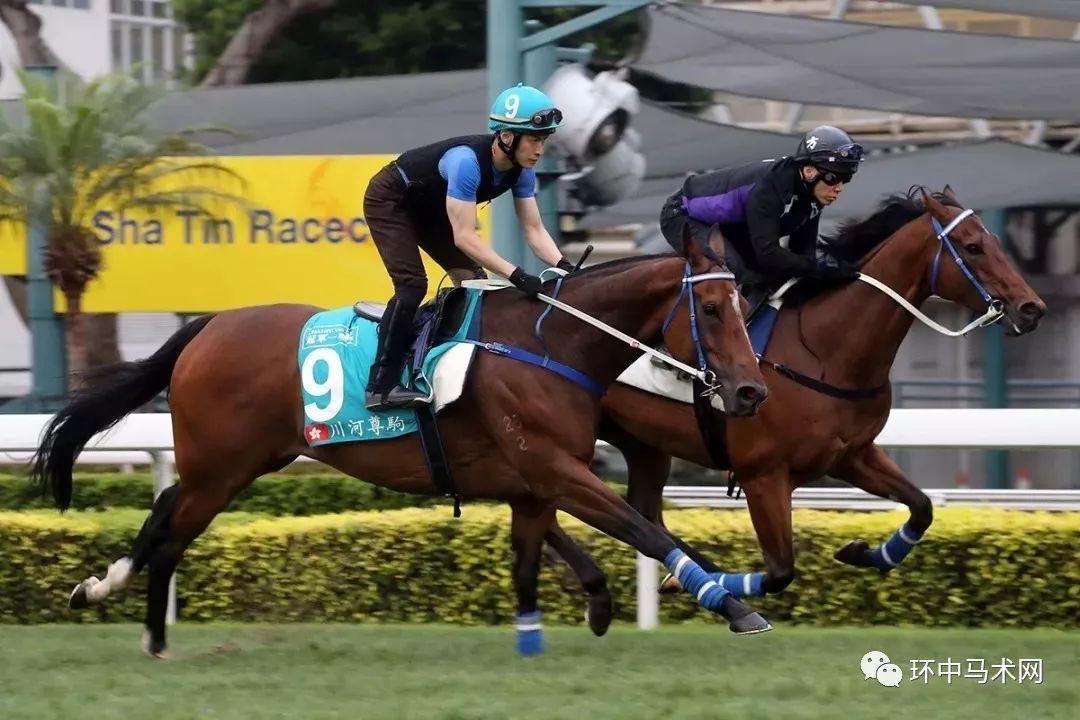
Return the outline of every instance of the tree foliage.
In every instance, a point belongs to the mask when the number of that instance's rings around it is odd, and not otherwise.
[[[480,68],[486,61],[486,13],[483,4],[473,0],[431,0],[408,2],[397,0],[367,0],[363,3],[344,1],[331,8],[298,16],[257,62],[248,82],[277,82]],[[176,15],[197,37],[197,60],[194,80],[200,80],[214,65],[248,15],[264,6],[266,0],[173,0]],[[568,38],[563,44],[578,45],[589,41],[597,45],[596,60],[615,61],[631,51],[641,39],[636,13],[628,13],[598,27]],[[529,16],[550,26],[587,11],[591,8],[538,9]]]

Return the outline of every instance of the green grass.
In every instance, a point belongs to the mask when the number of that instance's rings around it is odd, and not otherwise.
[[[0,717],[22,720],[63,717],[186,719],[357,718],[475,719],[538,718],[544,719],[727,718],[771,720],[826,717],[847,720],[894,717],[950,719],[1073,718],[1080,703],[1080,632],[1007,630],[823,629],[782,627],[767,635],[737,638],[718,626],[685,626],[646,633],[622,625],[600,640],[577,628],[546,628],[547,653],[534,659],[517,657],[510,628],[423,626],[334,625],[181,625],[172,628],[173,661],[149,661],[137,650],[141,628],[132,625],[0,627]],[[973,679],[931,679],[927,685],[911,682],[911,659],[956,660],[1042,658],[1043,684],[979,684]],[[885,651],[905,671],[899,688],[887,688],[862,677],[858,660],[870,649]]]

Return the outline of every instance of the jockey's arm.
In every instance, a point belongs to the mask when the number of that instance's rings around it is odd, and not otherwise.
[[[447,212],[453,232],[455,246],[485,269],[508,278],[513,273],[515,266],[503,258],[489,245],[484,243],[477,230],[477,218],[476,203],[458,199],[448,196],[446,200]]]
[[[749,230],[750,239],[759,267],[763,274],[778,279],[812,276],[817,272],[817,265],[814,260],[799,255],[785,248],[780,245],[780,220],[783,210],[780,195],[764,184],[758,184],[747,198],[746,220]]]
[[[535,196],[514,198],[515,210],[522,227],[525,241],[536,256],[550,267],[556,266],[563,257],[555,242],[544,225],[539,211]]]

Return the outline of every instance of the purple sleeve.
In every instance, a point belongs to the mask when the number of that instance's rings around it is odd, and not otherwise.
[[[746,200],[751,190],[755,186],[751,184],[736,188],[723,194],[683,199],[684,207],[691,218],[708,224],[719,223],[724,224],[740,222],[746,219]]]

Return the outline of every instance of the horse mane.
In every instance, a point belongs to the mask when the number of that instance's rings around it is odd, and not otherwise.
[[[865,219],[842,224],[835,235],[822,237],[827,244],[829,252],[838,258],[851,262],[858,262],[874,249],[902,227],[927,211],[919,194],[926,189],[922,186],[914,185],[905,193],[897,193],[884,197],[874,212]],[[933,192],[932,196],[944,204],[955,207],[960,207],[954,200],[941,193]]]
[[[912,185],[906,193],[896,193],[883,198],[874,212],[864,219],[843,223],[835,235],[822,237],[828,253],[839,259],[858,264],[871,252],[904,226],[924,214],[926,209],[921,197],[921,192],[926,190],[922,185]],[[784,307],[796,307],[836,286],[833,282],[804,278],[785,295]],[[942,193],[926,191],[943,204],[955,207],[960,207],[955,201]]]

